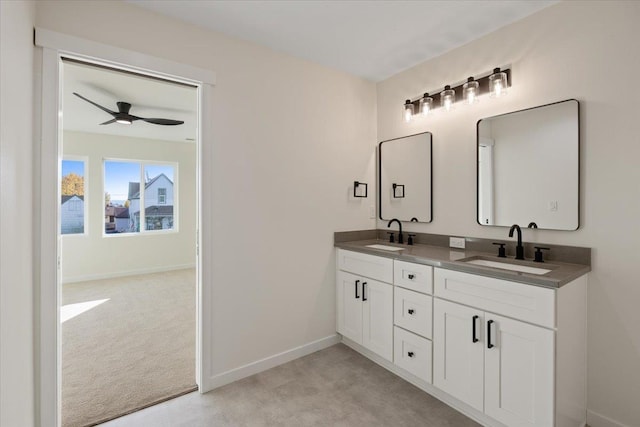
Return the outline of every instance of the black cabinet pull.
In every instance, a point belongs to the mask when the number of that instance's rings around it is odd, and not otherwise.
[[[361,297],[358,294],[358,285],[360,281],[361,280],[356,280],[355,283],[355,298],[358,299]]]
[[[363,282],[362,285],[362,300],[363,302],[368,300],[365,295],[365,287],[367,283],[368,282]]]
[[[474,315],[472,319],[472,342],[475,343],[479,341],[479,340],[477,337],[476,322],[479,317],[478,315]]]
[[[414,313],[414,309],[408,309],[408,314],[413,315]]]
[[[491,342],[491,326],[494,322],[493,320],[489,320],[487,323],[487,348],[490,349],[494,347],[494,346]]]
[[[414,352],[411,352],[411,351],[407,353],[408,356],[412,358],[414,357]]]
[[[415,275],[413,274],[408,274],[408,278],[411,280],[413,280],[415,277]]]

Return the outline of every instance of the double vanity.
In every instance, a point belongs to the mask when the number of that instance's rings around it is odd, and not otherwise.
[[[380,239],[385,230],[336,233],[335,240],[337,259],[337,329],[345,344],[484,425],[491,426],[523,426],[556,427],[584,425],[586,414],[586,289],[591,253],[585,248],[554,247],[552,253],[569,254],[564,260],[557,258],[541,263],[501,258],[487,251],[452,249],[442,243],[444,236],[420,235],[415,245],[396,244]],[[492,247],[490,242],[475,245],[479,248]]]

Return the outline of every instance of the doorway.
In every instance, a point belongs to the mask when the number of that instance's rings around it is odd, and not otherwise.
[[[195,86],[198,92],[198,135],[196,143],[198,153],[197,176],[197,253],[196,273],[197,277],[196,366],[196,382],[201,394],[213,389],[215,375],[212,360],[212,337],[210,332],[212,320],[211,305],[213,281],[211,263],[202,261],[211,257],[211,223],[202,218],[211,218],[213,210],[212,195],[213,172],[210,167],[213,151],[211,138],[213,131],[211,120],[201,119],[212,116],[213,90],[216,79],[215,72],[125,49],[94,42],[40,28],[35,28],[35,43],[41,68],[41,92],[37,90],[41,103],[39,135],[41,142],[37,153],[39,165],[39,217],[36,225],[39,235],[36,255],[40,266],[36,273],[38,317],[37,326],[37,422],[43,427],[59,427],[61,423],[61,315],[60,258],[61,252],[59,234],[60,226],[59,207],[60,203],[61,145],[62,121],[61,64],[64,57],[110,68]]]
[[[62,58],[62,105],[60,225],[61,349],[62,427],[90,425],[108,420],[197,389],[195,374],[196,332],[196,239],[197,91],[195,87],[97,66],[93,64]]]
[[[60,236],[62,403],[62,427],[81,427],[106,421],[197,389],[195,369],[196,349],[196,243],[197,87],[106,68],[84,62],[62,58],[62,101]]]

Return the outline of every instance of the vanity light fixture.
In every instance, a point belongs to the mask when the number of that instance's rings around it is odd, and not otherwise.
[[[455,90],[451,89],[451,85],[446,85],[440,95],[441,99],[441,105],[446,111],[450,111],[452,109],[455,102]]]
[[[470,105],[478,101],[479,83],[475,81],[473,77],[469,77],[464,85],[463,84],[462,95],[465,102]]]
[[[429,96],[429,93],[424,93],[423,97],[420,99],[419,104],[419,111],[423,116],[427,116],[433,108],[433,98]]]
[[[411,100],[406,100],[404,105],[403,108],[403,117],[405,122],[410,122],[414,114],[414,106]]]
[[[430,94],[427,92],[414,101],[407,99],[403,105],[403,120],[408,123],[417,115],[424,117],[428,116],[435,110],[441,107],[448,111],[454,109],[455,103],[461,100],[467,104],[473,105],[479,101],[478,97],[488,93],[491,98],[498,98],[503,96],[507,93],[507,89],[511,84],[511,69],[496,68],[491,71],[480,75],[480,77],[470,77],[464,82],[454,85],[446,85],[442,91]],[[439,96],[440,100],[437,104],[433,101]]]
[[[507,74],[499,68],[495,68],[492,75],[489,76],[490,96],[494,98],[500,97],[506,95],[507,91]]]

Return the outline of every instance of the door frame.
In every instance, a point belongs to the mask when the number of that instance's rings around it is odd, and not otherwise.
[[[38,214],[34,220],[36,269],[35,273],[36,319],[36,425],[43,427],[59,427],[61,423],[61,338],[60,315],[61,289],[60,277],[59,210],[60,191],[58,183],[61,163],[61,82],[63,57],[188,84],[197,87],[198,119],[196,192],[197,206],[197,262],[196,380],[201,394],[211,390],[212,356],[211,334],[212,256],[211,224],[212,208],[212,129],[211,121],[213,106],[213,90],[217,76],[211,71],[43,29],[36,28],[34,42],[36,48],[36,97],[40,96],[41,111],[36,111],[36,123],[40,122],[39,134],[40,144],[36,144],[36,192],[35,203]]]

